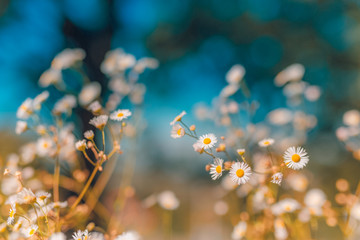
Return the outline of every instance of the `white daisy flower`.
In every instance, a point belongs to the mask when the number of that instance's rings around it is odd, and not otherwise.
[[[280,172],[273,174],[271,178],[272,179],[271,182],[276,184],[281,185],[282,180],[283,178],[283,174]]]
[[[37,191],[35,195],[39,200],[43,201],[50,198],[51,196],[51,194],[47,192],[40,190],[41,191]]]
[[[24,232],[23,232],[26,237],[30,237],[34,235],[37,231],[38,230],[38,226],[34,224],[31,225],[31,226],[24,230]]]
[[[12,203],[9,211],[9,216],[7,220],[7,224],[10,225],[12,225],[14,221],[16,212],[16,204],[13,203],[13,205]]]
[[[78,232],[74,232],[72,236],[73,240],[83,240],[83,232],[80,230],[76,231]]]
[[[231,237],[233,240],[238,240],[242,239],[245,235],[247,230],[247,223],[243,221],[240,222],[234,227]]]
[[[36,128],[36,132],[40,135],[42,136],[46,134],[47,132],[47,130],[46,126],[40,124],[40,126],[39,124]]]
[[[170,123],[171,126],[175,124],[176,122],[181,121],[182,117],[187,113],[184,111],[182,111],[179,115],[175,117],[173,121],[171,122]]]
[[[28,119],[31,114],[33,114],[33,100],[31,98],[27,98],[20,106],[18,109],[16,114],[17,118],[22,119]]]
[[[85,151],[86,147],[87,149],[86,140],[84,139],[82,140],[80,140],[75,143],[75,146],[78,151]]]
[[[44,88],[50,86],[48,85],[56,84],[60,82],[62,82],[62,74],[61,70],[51,68],[42,73],[42,75],[41,75],[38,83],[39,85],[40,86]]]
[[[66,240],[66,236],[65,234],[61,232],[56,232],[58,233],[54,233],[50,236],[49,240]]]
[[[76,97],[72,95],[66,95],[63,97],[55,103],[53,110],[54,114],[70,113],[72,109],[76,107],[77,104]]]
[[[217,143],[217,139],[215,135],[211,133],[210,134],[206,134],[200,137],[198,141],[197,141],[201,147],[201,148],[206,150],[207,149],[214,147],[215,143]]]
[[[87,130],[89,131],[84,132],[84,137],[89,140],[92,140],[94,137],[94,132],[91,130]]]
[[[53,141],[50,138],[46,137],[41,137],[43,138],[39,138],[36,145],[37,153],[38,155],[42,157],[46,156],[50,154],[54,145]]]
[[[17,192],[16,198],[16,202],[20,204],[32,204],[36,202],[36,197],[34,193],[29,189],[25,188],[23,188],[18,194]]]
[[[351,217],[356,219],[356,220],[360,221],[360,203],[356,203],[352,208],[350,214]]]
[[[232,66],[230,70],[227,72],[226,77],[226,81],[230,84],[239,84],[243,78],[245,74],[245,70],[243,66],[239,64],[235,64],[237,65]]]
[[[223,159],[217,158],[215,159],[213,164],[211,164],[210,172],[209,173],[211,174],[211,178],[214,180],[215,180],[221,177],[222,176],[223,168],[223,162],[225,161],[221,160]]]
[[[183,137],[185,134],[185,130],[180,124],[177,124],[173,125],[171,132],[171,137],[174,138],[174,139]]]
[[[252,173],[251,172],[251,168],[246,163],[242,162],[235,162],[231,167],[229,174],[233,182],[237,183],[238,185],[243,184],[244,184],[249,181],[249,178]]]
[[[97,128],[102,131],[104,130],[105,126],[106,125],[108,120],[108,116],[106,115],[102,115],[95,117],[90,120],[89,123]]]
[[[95,114],[99,114],[101,112],[102,108],[101,103],[100,105],[99,101],[95,101],[93,102],[89,105],[87,109],[93,113]]]
[[[200,146],[203,145],[198,142],[195,142],[193,145],[193,147],[194,151],[200,153],[200,155],[203,151],[202,147]]]
[[[23,133],[27,130],[28,130],[28,126],[27,122],[23,121],[17,121],[16,126],[15,132],[19,135]]]
[[[65,49],[56,55],[51,64],[51,67],[54,69],[60,70],[68,68],[74,65],[78,62],[82,61],[85,57],[86,55],[84,50],[79,48],[72,49],[68,48],[66,49]]]
[[[279,240],[286,240],[288,237],[288,233],[284,223],[282,219],[280,218],[276,218],[274,224],[274,234],[276,239]]]
[[[174,210],[178,208],[180,203],[179,202],[175,195],[172,191],[164,191],[158,195],[158,202],[161,207],[168,210]]]
[[[124,109],[122,110],[118,110],[114,112],[110,115],[110,119],[118,121],[121,121],[128,118],[128,117],[132,115],[131,111],[127,110],[129,109]]]
[[[0,233],[4,233],[7,228],[7,224],[4,222],[0,224]]]
[[[239,155],[242,156],[245,154],[245,149],[238,149],[236,150]]]
[[[292,169],[297,170],[301,169],[305,167],[309,160],[309,158],[305,149],[301,147],[294,148],[296,147],[289,147],[285,152],[283,158],[284,156],[284,161],[287,167]]]
[[[137,232],[133,231],[127,231],[129,232],[125,232],[120,235],[119,235],[114,239],[117,240],[140,240],[141,238],[140,236]]]
[[[311,207],[322,207],[325,203],[327,198],[326,197],[325,193],[320,189],[310,189],[306,194],[304,198],[304,202],[306,206]]]
[[[36,110],[40,110],[41,108],[42,103],[46,101],[47,100],[49,96],[49,92],[47,91],[45,91],[35,97],[33,101],[33,108]]]
[[[278,216],[284,213],[288,213],[293,212],[297,210],[301,207],[299,203],[295,200],[290,198],[286,198],[276,203],[271,206],[271,209],[274,215]]]
[[[258,145],[261,147],[267,147],[273,145],[274,141],[274,139],[270,138],[266,138],[268,139],[264,139],[258,142]]]
[[[89,104],[99,97],[101,92],[101,85],[97,82],[92,82],[90,83],[85,85],[80,92],[78,97],[80,105],[85,106]]]

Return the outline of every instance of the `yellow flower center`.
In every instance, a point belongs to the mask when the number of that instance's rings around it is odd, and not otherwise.
[[[264,144],[265,145],[269,145],[271,143],[269,141],[265,141]]]
[[[179,128],[177,131],[178,136],[179,135],[182,135],[182,128]]]
[[[48,148],[48,143],[44,142],[46,143],[43,143],[43,147],[46,148]]]
[[[211,139],[209,138],[205,138],[203,141],[204,144],[210,144],[211,143]]]
[[[121,112],[117,114],[117,117],[123,117],[125,115]]]
[[[286,205],[285,208],[286,211],[291,211],[291,206],[290,205]]]
[[[243,169],[239,169],[236,171],[236,175],[240,178],[244,176],[244,170]]]
[[[34,234],[35,233],[35,229],[31,229],[29,233],[30,236]]]
[[[217,166],[215,170],[216,170],[217,173],[221,173],[222,172],[222,168],[219,164],[219,166]]]
[[[14,217],[15,212],[13,212],[15,211],[11,209],[9,215],[9,217]]]
[[[294,154],[292,157],[292,161],[295,162],[299,162],[301,158],[298,154]]]

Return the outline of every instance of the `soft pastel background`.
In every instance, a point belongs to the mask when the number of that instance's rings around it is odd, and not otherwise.
[[[225,74],[232,65],[240,63],[247,69],[246,78],[253,97],[260,102],[260,109],[254,120],[260,122],[268,111],[286,105],[281,90],[273,85],[273,77],[285,67],[293,63],[302,63],[306,69],[304,80],[323,88],[323,95],[314,111],[320,125],[310,133],[308,148],[314,163],[312,167],[320,182],[335,179],[334,176],[352,175],[348,167],[359,166],[336,139],[334,131],[341,123],[341,116],[346,110],[360,107],[360,82],[359,78],[360,50],[360,2],[355,0],[340,1],[332,0],[231,0],[227,1],[213,0],[65,0],[0,0],[0,126],[7,141],[14,138],[15,114],[18,107],[26,97],[32,97],[41,91],[37,84],[38,78],[50,65],[52,58],[64,48],[83,48],[86,52],[86,68],[91,80],[106,85],[105,79],[98,68],[108,50],[120,47],[137,57],[148,56],[157,58],[160,62],[159,69],[147,73],[144,78],[148,90],[145,100],[145,115],[148,125],[142,140],[144,147],[138,166],[144,177],[152,176],[150,183],[139,174],[135,178],[144,197],[154,189],[158,191],[180,185],[178,193],[185,202],[193,201],[192,191],[199,195],[206,189],[198,191],[197,184],[207,184],[210,180],[205,172],[203,159],[192,152],[191,141],[175,141],[169,137],[169,122],[183,110],[189,112],[188,122],[193,122],[192,110],[195,103],[202,101],[209,104],[225,84]],[[182,223],[177,227],[183,230],[190,228],[190,223]],[[161,185],[163,178],[170,179],[167,185]],[[184,209],[183,214],[191,214],[191,209]],[[203,125],[198,128],[205,132],[207,126]],[[148,173],[161,173],[157,178]],[[9,149],[1,149],[1,153],[9,153]],[[146,182],[153,188],[143,187]],[[191,188],[185,188],[191,182]]]

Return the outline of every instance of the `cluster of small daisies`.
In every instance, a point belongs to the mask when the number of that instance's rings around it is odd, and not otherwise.
[[[288,223],[286,215],[295,211],[304,221],[309,220],[304,216],[323,216],[324,201],[316,206],[309,204],[309,200],[301,201],[277,195],[280,190],[277,186],[281,185],[284,191],[290,187],[296,191],[305,191],[308,181],[306,177],[297,171],[302,169],[309,163],[309,157],[305,149],[299,146],[305,143],[307,131],[317,125],[316,117],[299,111],[297,106],[303,102],[315,102],[322,95],[319,87],[310,85],[303,81],[304,67],[299,64],[293,64],[277,75],[274,82],[276,86],[283,87],[283,92],[287,99],[288,108],[276,109],[270,112],[263,123],[253,124],[251,120],[259,105],[256,101],[249,102],[250,91],[247,87],[245,79],[245,69],[240,65],[233,66],[226,75],[227,84],[216,98],[212,101],[213,105],[211,109],[202,104],[196,105],[195,114],[199,120],[209,120],[228,129],[226,136],[217,137],[214,133],[199,135],[197,134],[195,125],[188,126],[183,120],[186,114],[185,110],[171,121],[171,137],[177,139],[186,136],[194,139],[193,149],[203,155],[207,155],[212,162],[205,166],[213,180],[222,180],[222,186],[230,195],[234,190],[239,198],[246,198],[247,205],[240,216],[240,221],[234,228],[231,239],[243,239],[245,236],[250,239],[260,239],[265,236],[267,232],[272,232],[276,239],[286,239],[290,236]],[[268,229],[255,229],[256,226],[262,226],[258,219],[256,223],[249,221],[254,218],[249,213],[263,214],[263,221],[274,222]],[[225,201],[218,201],[215,210],[216,214],[223,215],[228,212],[229,207]],[[246,100],[239,104],[240,92]],[[266,137],[272,134],[276,137],[277,141]],[[273,128],[277,132],[272,132]],[[279,152],[284,152],[280,156]],[[269,210],[272,214],[268,214]]]
[[[81,49],[66,49],[54,57],[49,69],[42,74],[39,80],[39,87],[49,88],[33,98],[27,98],[19,107],[16,114],[18,119],[15,131],[18,135],[28,132],[34,132],[38,137],[34,142],[27,143],[20,148],[19,154],[10,154],[7,159],[3,178],[1,182],[1,192],[7,199],[5,203],[9,206],[9,213],[6,222],[0,224],[0,234],[10,239],[35,236],[40,239],[66,239],[65,234],[60,232],[62,228],[69,229],[85,223],[89,215],[86,211],[91,211],[95,206],[86,210],[80,205],[83,199],[87,201],[92,190],[90,186],[97,173],[103,171],[104,163],[117,153],[121,154],[120,143],[124,136],[133,137],[137,135],[138,131],[132,123],[127,121],[133,115],[129,109],[118,109],[118,105],[127,99],[136,107],[142,103],[146,89],[145,85],[139,82],[140,76],[147,69],[154,69],[158,67],[157,59],[147,58],[136,59],[131,54],[127,54],[121,49],[112,50],[106,55],[101,67],[102,72],[109,78],[108,85],[111,94],[103,101],[100,97],[102,90],[100,83],[90,81],[82,66],[86,53]],[[94,115],[88,123],[94,128],[87,130],[83,133],[84,138],[77,141],[74,132],[77,131],[73,122],[75,114],[79,107],[89,111]],[[102,234],[86,230],[74,232],[73,239],[78,240],[105,239]],[[82,76],[81,89],[75,89],[69,84],[64,70],[76,72]],[[78,193],[78,197],[64,202],[60,202],[59,191],[59,185],[65,190]],[[140,239],[139,235],[135,232],[130,231],[111,237],[118,240]],[[84,159],[93,166],[91,175],[87,172],[76,151],[82,152]],[[54,102],[49,94],[56,91],[63,96]],[[54,173],[48,173],[42,170],[44,165],[48,166],[54,165]],[[73,179],[61,175],[70,170]],[[77,218],[85,216],[81,221],[71,221],[74,214]],[[74,191],[73,186],[76,182],[82,189]],[[179,203],[165,201],[166,206],[172,206]],[[53,195],[41,189],[52,190]],[[49,109],[53,120],[49,119]],[[102,134],[97,136],[96,129]],[[68,182],[72,184],[64,184],[64,179]],[[30,164],[37,166],[34,169]],[[100,195],[103,190],[97,191]]]
[[[216,147],[219,139],[212,133],[202,135],[198,137],[196,131],[195,125],[188,127],[182,119],[186,113],[184,111],[179,115],[169,124],[172,125],[171,137],[175,138],[179,138],[186,135],[195,139],[195,143],[193,145],[194,150],[202,154],[204,153],[212,157],[213,161],[212,163],[206,166],[206,168],[209,172],[213,180],[219,179],[225,171],[229,171],[229,174],[233,182],[239,185],[247,183],[253,173],[252,168],[245,158],[245,149],[237,149],[237,157],[236,161],[233,161],[225,142],[221,143]],[[304,148],[300,147],[289,147],[285,152],[283,156],[283,163],[274,162],[275,160],[269,150],[274,143],[274,139],[268,138],[257,142],[260,147],[265,148],[269,151],[271,167],[272,168],[264,169],[270,173],[273,169],[280,169],[282,171],[274,172],[271,178],[271,182],[280,185],[282,180],[285,167],[295,170],[299,170],[305,167],[309,160],[308,154]],[[216,153],[223,152],[227,158],[226,162],[221,158],[215,156],[214,147]],[[221,137],[222,142],[226,137]]]

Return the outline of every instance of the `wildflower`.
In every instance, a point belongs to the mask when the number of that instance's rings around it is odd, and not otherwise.
[[[193,148],[195,152],[199,152],[201,154],[203,151],[203,149],[201,145],[203,145],[201,143],[197,142],[196,141],[193,145]]]
[[[136,63],[136,64],[133,69],[138,73],[143,73],[146,68],[152,69],[156,69],[158,67],[159,63],[157,59],[146,57],[139,59]]]
[[[87,149],[86,140],[84,139],[82,140],[80,140],[75,143],[75,146],[78,151],[85,151],[86,147]]]
[[[114,239],[117,240],[140,240],[141,238],[140,236],[137,232],[133,231],[127,231],[129,232],[125,232],[120,235],[119,235]]]
[[[12,204],[11,205],[9,212],[9,216],[7,220],[7,224],[10,225],[12,225],[14,221],[16,212],[16,204],[14,203]]]
[[[77,103],[76,102],[76,98],[72,95],[65,95],[65,96],[56,102],[53,109],[54,114],[59,115],[57,114],[66,113],[72,112],[71,111],[75,106],[76,108]]]
[[[355,218],[356,220],[360,221],[360,203],[356,203],[352,208],[350,212],[351,217]]]
[[[170,191],[164,191],[158,195],[158,202],[161,207],[168,210],[174,210],[178,208],[179,206],[179,201],[176,197],[174,193]]]
[[[297,81],[301,80],[305,72],[305,69],[303,65],[297,63],[289,66],[280,72],[275,78],[275,85],[280,86],[284,85],[285,84],[290,81]]]
[[[7,225],[5,222],[4,222],[0,224],[0,233],[4,233],[6,229]]]
[[[293,212],[299,209],[300,208],[300,204],[295,200],[290,198],[286,198],[272,205],[271,209],[274,215],[280,215],[287,212],[288,213]]]
[[[288,233],[284,223],[282,219],[280,218],[276,218],[274,224],[274,230],[275,238],[278,240],[286,240],[288,237]]]
[[[245,149],[238,149],[236,150],[239,155],[242,156],[245,154]]]
[[[33,100],[29,98],[27,98],[20,106],[18,109],[16,114],[17,118],[22,119],[28,119],[31,114],[32,116],[33,112]]]
[[[93,102],[89,105],[87,109],[93,113],[95,114],[99,114],[101,112],[102,108],[101,103],[100,105],[99,101],[95,101]]]
[[[94,99],[98,98],[101,92],[101,85],[97,82],[91,82],[93,83],[86,84],[82,89],[78,96],[80,105],[85,106],[89,104],[94,101]]]
[[[51,64],[51,67],[54,69],[60,70],[68,68],[72,66],[76,63],[83,60],[84,59],[86,55],[84,51],[84,50],[78,48],[76,49],[72,49],[66,48],[68,49],[65,49],[61,52],[56,55]]]
[[[268,139],[264,139],[258,142],[258,145],[261,147],[267,147],[273,145],[274,141],[274,139],[270,138],[266,138]]]
[[[183,137],[185,135],[185,131],[183,127],[179,124],[174,124],[176,125],[173,125],[171,132],[171,137],[174,138],[174,139]]]
[[[187,114],[186,113],[185,111],[182,111],[179,115],[175,117],[173,121],[171,122],[170,123],[171,126],[175,124],[176,122],[181,121],[182,117]]]
[[[23,121],[17,121],[16,126],[15,132],[19,135],[23,133],[28,129],[28,125],[27,122]]]
[[[135,57],[133,55],[125,53],[122,49],[116,49],[111,51],[110,51],[106,54],[105,59],[102,63],[100,67],[102,72],[111,76],[124,71],[129,68],[133,67],[135,65],[136,61]]]
[[[42,201],[43,201],[50,198],[51,196],[51,194],[47,192],[43,191],[37,191],[39,192],[35,192],[37,193],[35,194],[38,199]]]
[[[87,229],[83,231],[83,240],[88,240],[90,235],[90,234]]]
[[[43,157],[49,155],[51,152],[52,148],[54,144],[52,140],[50,138],[46,137],[41,137],[43,138],[39,138],[36,145],[37,153],[38,155]]]
[[[211,133],[210,134],[206,134],[200,137],[198,141],[197,141],[201,147],[201,148],[206,150],[207,149],[214,147],[215,143],[217,143],[217,139],[215,135]]]
[[[215,180],[221,177],[222,176],[223,166],[223,162],[225,161],[221,160],[223,159],[217,158],[215,159],[213,164],[211,164],[210,172],[211,176],[212,179]]]
[[[304,192],[306,189],[309,183],[308,179],[302,174],[291,174],[286,178],[287,182],[290,186],[290,187],[296,191],[300,192]]]
[[[285,108],[279,108],[270,112],[267,116],[267,118],[271,124],[278,125],[283,125],[287,124],[292,120],[293,116],[292,112],[289,110]]]
[[[251,169],[246,163],[242,162],[235,162],[231,167],[229,174],[231,177],[232,181],[238,184],[238,185],[243,184],[244,184],[249,181],[249,178],[252,173],[251,174]]]
[[[242,221],[240,222],[235,226],[233,231],[231,237],[233,240],[238,240],[242,239],[245,235],[247,230],[247,226],[246,222]]]
[[[308,101],[313,102],[318,100],[321,94],[321,90],[318,86],[312,85],[313,86],[308,86],[305,91],[304,94],[305,97]]]
[[[306,194],[304,198],[304,202],[306,206],[311,207],[321,207],[325,204],[326,200],[326,196],[324,192],[320,189],[310,189]]]
[[[36,128],[36,132],[40,135],[42,136],[46,134],[47,132],[46,126],[40,124],[40,126],[39,124]]]
[[[36,202],[36,197],[34,193],[29,189],[25,188],[24,188],[16,195],[17,199],[16,202],[20,204],[32,204]]]
[[[245,70],[243,66],[239,64],[235,64],[237,65],[232,66],[230,70],[228,71],[226,75],[226,79],[229,84],[239,84],[243,78],[243,77],[245,74]]]
[[[297,147],[295,150],[295,147],[291,147],[287,149],[284,154],[284,161],[287,167],[291,168],[295,170],[301,169],[304,167],[305,167],[309,160],[309,158],[307,155],[307,153],[304,148],[300,147]]]
[[[34,224],[31,225],[31,226],[24,230],[24,232],[23,232],[26,237],[30,237],[34,235],[37,231],[38,230],[38,226]]]
[[[20,148],[20,153],[22,162],[26,164],[30,163],[35,159],[36,153],[36,144],[34,143],[28,143]]]
[[[44,88],[54,84],[56,84],[62,81],[62,75],[61,70],[51,68],[47,70],[41,75],[38,83],[39,85],[40,86]]]
[[[61,232],[56,232],[58,233],[54,233],[50,236],[49,240],[66,240],[66,236],[65,234]]]
[[[104,130],[105,126],[106,125],[108,120],[108,116],[106,115],[102,115],[95,117],[91,119],[89,123],[97,128],[102,131]]]
[[[89,140],[92,140],[94,137],[94,132],[91,130],[87,130],[89,131],[84,132],[84,137]]]
[[[221,96],[225,98],[229,97],[233,95],[240,89],[239,85],[231,84],[226,86],[221,90],[220,95]]]
[[[271,182],[276,184],[281,185],[282,180],[283,178],[283,174],[281,172],[277,172],[279,173],[274,173],[276,174],[272,175],[271,180],[272,178]]]
[[[80,230],[76,231],[78,232],[73,233],[73,240],[83,240],[83,232]]]
[[[352,126],[358,126],[360,123],[360,112],[357,110],[350,110],[346,112],[345,113],[343,116],[343,122],[345,125]]]
[[[41,108],[42,103],[47,100],[49,96],[49,92],[47,91],[45,91],[35,97],[33,101],[33,108],[36,110],[40,110]]]
[[[123,109],[125,110],[118,110],[114,112],[110,115],[110,119],[118,121],[121,121],[128,118],[128,117],[132,115],[132,113],[127,109]]]
[[[229,208],[228,204],[224,201],[217,201],[214,206],[214,211],[217,215],[222,216],[226,214],[228,212]]]

